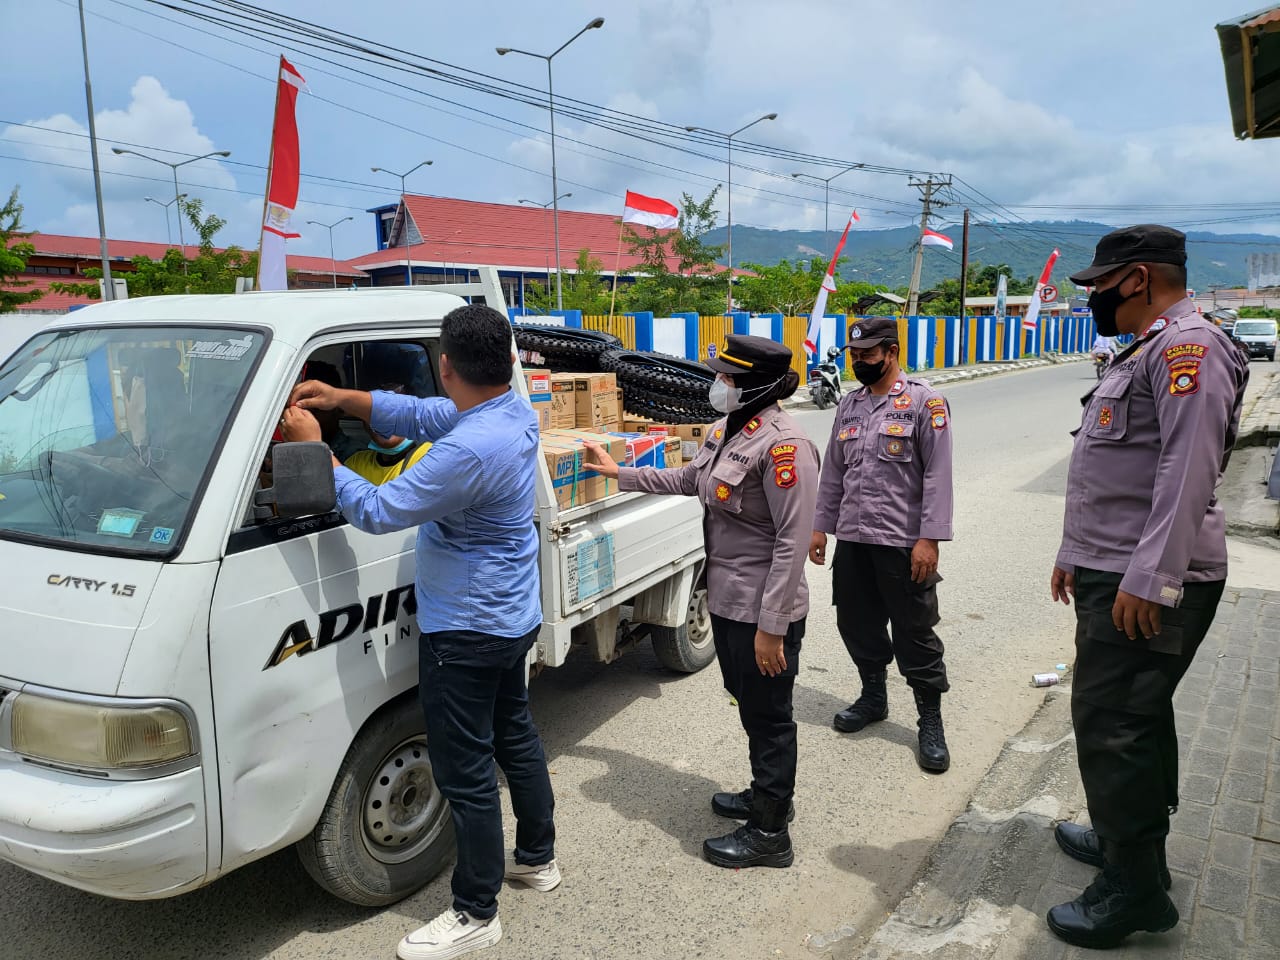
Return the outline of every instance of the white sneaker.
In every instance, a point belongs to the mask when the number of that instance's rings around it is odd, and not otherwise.
[[[397,956],[402,960],[449,960],[498,943],[503,935],[498,914],[487,920],[480,920],[467,913],[450,909],[419,929],[405,936],[397,947]]]
[[[510,881],[522,883],[541,892],[547,892],[556,888],[563,880],[555,859],[544,865],[527,865],[519,864],[509,855],[506,860],[505,878]]]

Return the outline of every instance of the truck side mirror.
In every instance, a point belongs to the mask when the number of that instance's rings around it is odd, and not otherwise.
[[[273,486],[255,493],[255,513],[270,516],[269,507],[274,504],[276,517],[285,518],[298,518],[331,512],[336,507],[336,495],[331,452],[328,446],[321,442],[284,442],[276,444],[272,451],[272,466]]]

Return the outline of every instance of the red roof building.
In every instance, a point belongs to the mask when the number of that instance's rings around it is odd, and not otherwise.
[[[10,288],[25,290],[41,289],[47,291],[39,300],[17,307],[19,313],[60,313],[95,302],[87,297],[58,293],[49,289],[54,282],[74,283],[87,281],[84,269],[101,266],[99,238],[35,233],[22,240],[35,247],[35,252],[28,258],[25,272],[18,278],[26,285]],[[321,288],[334,284],[348,286],[354,282],[364,285],[370,284],[368,274],[344,261],[331,261],[326,257],[288,255],[287,267],[291,274],[291,286],[298,288]],[[138,241],[108,240],[108,253],[113,275],[126,279],[133,270],[132,257],[143,256],[156,260],[163,258],[167,250],[178,245]],[[195,245],[186,244],[189,257],[195,254]]]

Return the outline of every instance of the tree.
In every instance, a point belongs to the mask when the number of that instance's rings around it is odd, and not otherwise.
[[[18,200],[18,187],[14,186],[5,204],[0,207],[0,313],[13,312],[18,306],[36,301],[44,295],[44,290],[22,290],[31,283],[18,279],[25,270],[27,260],[35,251],[35,247],[25,239],[31,234],[23,231],[21,221],[23,206]]]
[[[608,313],[611,287],[600,274],[603,268],[602,261],[592,256],[588,247],[578,252],[574,273],[562,277],[562,301],[566,310],[579,310],[585,315],[599,315]],[[531,281],[525,287],[525,305],[534,312],[546,314],[557,305],[555,295],[550,284],[545,285],[536,281]]]
[[[221,250],[214,247],[214,238],[227,222],[215,214],[203,215],[202,200],[194,199],[181,202],[181,208],[199,238],[197,256],[187,259],[181,250],[170,248],[158,261],[142,255],[132,258],[134,272],[121,274],[127,279],[130,297],[191,293],[200,294],[234,293],[237,277],[256,275],[258,255],[233,245]],[[86,268],[85,275],[94,283],[56,283],[51,285],[53,290],[96,299],[101,295],[96,281],[102,277],[101,268]]]
[[[701,315],[714,315],[724,313],[727,280],[717,262],[724,252],[723,247],[706,243],[704,237],[715,225],[718,213],[714,206],[719,187],[715,187],[702,202],[695,201],[688,193],[682,194],[678,228],[666,234],[650,229],[644,235],[626,225],[624,234],[630,253],[641,261],[635,271],[640,277],[624,292],[618,293],[626,309],[632,311],[651,311],[662,316],[677,312],[695,312]],[[676,271],[671,270],[667,259],[676,261]]]
[[[735,285],[735,301],[742,309],[757,313],[780,312],[790,317],[807,313],[813,308],[828,262],[818,257],[809,261],[799,261],[794,264],[786,258],[773,265],[742,263],[743,269],[750,270],[754,276],[740,278]]]

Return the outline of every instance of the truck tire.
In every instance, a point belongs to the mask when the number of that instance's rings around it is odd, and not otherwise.
[[[651,638],[655,654],[662,665],[672,671],[691,674],[702,670],[715,659],[715,651],[707,602],[707,591],[705,582],[698,582],[692,594],[685,623],[677,627],[650,626]]]
[[[434,783],[427,754],[425,721],[416,696],[395,702],[369,720],[353,742],[341,766],[320,819],[311,834],[295,845],[302,865],[317,884],[337,898],[363,906],[383,906],[397,902],[427,884],[445,867],[453,853],[455,841],[448,804]]]
[[[518,349],[539,354],[550,369],[557,372],[598,372],[602,369],[599,362],[600,355],[606,351],[622,348],[622,342],[617,338],[601,331],[530,324],[520,324],[512,326]]]
[[[644,389],[674,399],[706,403],[709,389],[715,378],[715,372],[703,365],[683,358],[652,351],[640,352],[615,349],[601,354],[599,362],[603,371],[616,373],[625,395],[628,389],[635,388]]]

